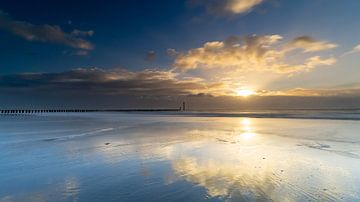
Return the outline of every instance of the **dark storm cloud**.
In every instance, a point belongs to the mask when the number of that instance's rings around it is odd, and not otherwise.
[[[97,68],[81,68],[59,73],[26,73],[11,75],[0,76],[0,92],[40,92],[47,93],[55,92],[58,94],[72,94],[74,93],[78,95],[85,94],[110,95],[128,95],[151,96],[172,96],[185,95],[190,93],[195,89],[202,89],[205,87],[192,79],[182,80],[178,80],[173,73],[167,71],[155,70],[146,70],[138,72],[133,72],[121,69],[109,70],[105,70]]]
[[[45,42],[61,44],[77,49],[90,50],[94,48],[92,43],[80,37],[92,36],[95,32],[91,30],[87,31],[83,31],[75,29],[73,32],[69,33],[64,32],[59,26],[55,25],[50,25],[46,24],[40,25],[35,25],[31,23],[23,21],[19,21],[15,20],[10,16],[0,10],[0,29],[10,32],[25,39],[29,41],[41,42]]]

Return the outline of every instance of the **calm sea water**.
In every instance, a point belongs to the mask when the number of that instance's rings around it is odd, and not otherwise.
[[[334,112],[297,112],[203,113],[82,113],[6,116],[0,116],[0,201],[360,201],[360,115],[356,111]]]

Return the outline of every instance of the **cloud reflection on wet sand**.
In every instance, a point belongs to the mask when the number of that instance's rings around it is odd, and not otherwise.
[[[96,196],[100,199],[142,200],[147,198],[149,194],[154,193],[153,199],[164,200],[176,199],[189,200],[209,199],[224,200],[229,199],[238,201],[245,200],[303,201],[311,200],[337,201],[341,200],[350,201],[359,200],[360,194],[358,188],[360,184],[360,162],[355,157],[360,154],[357,132],[360,128],[357,122],[343,121],[234,118],[208,117],[190,117],[164,116],[144,117],[136,116],[130,118],[122,117],[107,119],[100,122],[96,119],[90,121],[83,126],[62,122],[46,129],[67,130],[66,134],[53,133],[62,137],[67,134],[73,138],[59,138],[52,141],[43,141],[36,151],[28,149],[38,145],[36,141],[20,142],[21,147],[13,143],[6,145],[10,153],[24,148],[30,150],[29,155],[48,154],[32,160],[49,167],[33,166],[33,162],[27,166],[28,161],[21,163],[24,168],[29,167],[24,174],[31,176],[33,171],[46,168],[47,173],[39,179],[54,179],[56,184],[43,182],[44,185],[15,194],[16,190],[0,197],[0,201],[9,201],[25,199],[42,200],[58,199],[63,200],[85,200]],[[79,135],[93,130],[98,132],[101,127],[113,129],[95,133],[89,136],[77,136],[70,132],[74,127]],[[15,155],[9,162],[8,167],[18,164]],[[55,138],[49,133],[46,137],[41,133],[41,138]],[[119,124],[118,119],[131,121]],[[4,175],[8,181],[13,178],[9,175]],[[18,156],[19,161],[27,156]],[[98,192],[105,189],[107,194]],[[0,167],[5,172],[7,167]]]
[[[269,128],[256,128],[256,125],[260,125],[266,120],[242,118],[243,119],[218,119],[216,123],[207,123],[210,129],[202,129],[191,126],[181,127],[170,130],[158,131],[155,137],[146,135],[149,131],[136,130],[141,143],[129,144],[130,153],[137,152],[144,161],[156,158],[171,162],[174,173],[178,176],[177,180],[184,179],[196,185],[206,189],[210,197],[230,198],[240,200],[272,200],[281,201],[304,200],[338,200],[353,199],[359,197],[358,192],[353,185],[359,182],[352,178],[354,170],[341,166],[329,160],[329,154],[324,153],[299,147],[298,142],[304,142],[301,138],[272,135],[256,132]],[[332,159],[338,159],[348,164],[350,159],[343,159],[330,153]],[[214,129],[219,123],[224,124],[222,128]]]

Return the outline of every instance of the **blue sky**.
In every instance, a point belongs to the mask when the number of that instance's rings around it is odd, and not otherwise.
[[[72,49],[65,46],[45,43],[38,43],[30,42],[8,32],[0,31],[1,41],[1,54],[0,59],[1,73],[12,73],[26,71],[59,71],[80,67],[95,66],[105,68],[123,67],[131,69],[141,69],[147,67],[166,67],[172,64],[166,53],[166,49],[171,48],[178,50],[185,50],[199,46],[207,41],[222,40],[231,35],[266,34],[278,34],[285,36],[311,35],[311,36],[341,43],[340,49],[349,49],[360,40],[355,37],[360,34],[360,29],[357,23],[360,19],[360,14],[357,14],[357,10],[360,6],[360,2],[355,0],[341,1],[333,0],[271,1],[265,2],[257,7],[250,13],[233,16],[219,17],[204,13],[204,8],[192,7],[185,1],[163,1],[121,1],[117,2],[59,1],[52,2],[36,1],[2,1],[0,9],[10,15],[17,20],[24,21],[39,25],[43,24],[56,25],[69,32],[74,29],[93,30],[95,34],[87,39],[96,46],[87,57],[77,57],[70,54],[63,54],[67,51],[71,53]],[[149,63],[144,60],[146,53],[152,50],[157,53],[157,59]]]
[[[134,73],[149,70],[173,73],[170,78],[180,82],[196,81],[209,85],[201,89],[190,89],[187,94],[200,93],[219,95],[235,95],[238,89],[248,88],[262,95],[282,95],[306,89],[298,95],[332,95],[334,90],[347,86],[352,91],[358,87],[360,76],[358,53],[354,48],[360,43],[360,15],[357,10],[360,6],[360,1],[354,0],[339,1],[335,0],[303,0],[299,1],[271,0],[156,0],[152,1],[128,0],[114,2],[106,1],[16,1],[2,0],[0,6],[0,75],[31,73],[62,74],[80,68],[88,69],[94,68],[114,74],[114,70],[121,69]],[[250,56],[224,47],[216,47],[217,55],[210,51],[200,55],[194,55],[194,51],[206,47],[206,43],[213,42],[225,43],[230,36],[247,37],[255,36],[259,36],[258,42],[264,40],[268,36],[280,36],[273,42],[265,42],[258,47],[268,49],[270,54],[276,50],[280,61],[264,64],[269,58],[255,62],[260,67],[247,67],[255,61],[247,61]],[[229,56],[228,60],[233,62],[226,64],[215,61],[204,61],[204,57],[213,59],[223,55]],[[222,83],[223,87],[207,91],[203,91],[218,83]],[[232,46],[247,48],[246,44],[240,42]],[[246,61],[232,61],[242,56]],[[259,82],[259,78],[266,75],[266,81]],[[237,73],[230,76],[233,68]],[[169,48],[174,52],[169,55]],[[268,75],[269,68],[273,68]],[[260,49],[256,54],[262,53]]]

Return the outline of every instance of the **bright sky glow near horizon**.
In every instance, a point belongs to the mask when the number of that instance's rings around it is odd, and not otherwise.
[[[72,98],[64,100],[74,103],[79,102],[85,96],[103,96],[109,99],[128,98],[160,100],[179,100],[179,97],[193,96],[228,97],[252,97],[256,96],[269,97],[293,96],[300,97],[347,97],[356,98],[360,97],[360,71],[359,67],[360,43],[360,14],[356,11],[360,6],[360,1],[314,0],[291,1],[281,0],[216,0],[132,1],[128,0],[116,2],[84,1],[15,1],[3,0],[0,5],[0,94],[7,98],[8,103],[20,96],[37,97],[45,103],[51,103],[54,96],[59,95]]]

